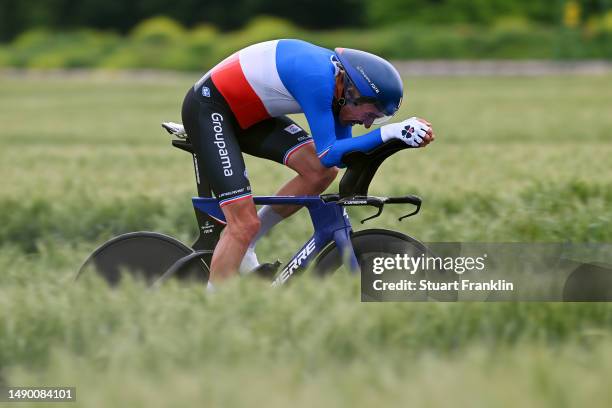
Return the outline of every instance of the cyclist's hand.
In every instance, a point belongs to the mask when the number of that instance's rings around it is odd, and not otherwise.
[[[420,121],[428,126],[428,130],[424,139],[423,138],[423,142],[420,147],[424,147],[428,145],[430,143],[435,140],[435,134],[432,127],[431,123],[426,120],[421,118],[416,118]]]
[[[435,139],[435,137],[431,128],[431,124],[423,119],[413,117],[398,123],[389,124],[381,127],[381,135],[383,142],[393,139],[399,139],[413,147],[421,147],[425,146]]]

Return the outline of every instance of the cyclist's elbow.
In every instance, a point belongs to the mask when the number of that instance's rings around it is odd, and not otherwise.
[[[321,163],[326,167],[330,168],[333,167],[344,168],[347,166],[342,162],[342,158],[344,151],[336,146],[332,145],[327,152],[325,152],[319,156]]]

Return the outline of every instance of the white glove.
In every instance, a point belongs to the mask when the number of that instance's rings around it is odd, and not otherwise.
[[[427,133],[431,131],[431,128],[426,124],[422,122],[415,117],[411,118],[398,123],[394,123],[382,126],[380,129],[383,142],[393,139],[399,139],[403,141],[407,144],[413,147],[419,147],[422,143]]]

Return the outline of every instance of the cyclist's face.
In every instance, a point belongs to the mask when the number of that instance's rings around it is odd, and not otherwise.
[[[371,127],[372,124],[376,119],[384,116],[373,103],[364,103],[354,104],[348,103],[341,108],[339,112],[339,118],[341,123],[345,126],[359,124],[363,125],[366,129]]]

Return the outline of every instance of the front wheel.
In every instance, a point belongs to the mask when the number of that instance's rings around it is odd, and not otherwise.
[[[373,273],[376,267],[380,273],[380,268],[385,267],[384,260],[391,258],[395,259],[399,256],[403,260],[399,269],[385,270],[385,280],[404,279],[418,281],[422,279],[437,281],[448,281],[454,277],[446,270],[419,271],[411,274],[403,262],[404,256],[415,258],[433,256],[428,248],[422,243],[416,239],[399,232],[381,229],[369,229],[356,232],[351,235],[351,240],[355,254],[361,270],[362,300],[426,300],[429,296],[438,300],[451,301],[458,299],[456,291],[442,291],[432,294],[422,290],[418,290],[408,293],[378,293],[372,289],[372,281],[384,275]],[[327,276],[334,273],[342,267],[343,263],[339,249],[335,243],[331,243],[319,254],[314,263],[314,272],[320,276]]]

